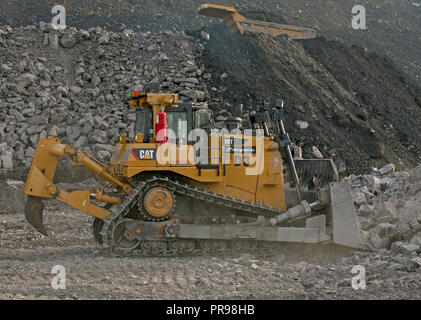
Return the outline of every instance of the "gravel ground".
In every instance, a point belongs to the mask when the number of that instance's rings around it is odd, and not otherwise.
[[[410,273],[397,255],[385,249],[379,253],[361,252],[331,246],[285,245],[276,255],[266,256],[243,254],[221,257],[213,256],[161,258],[117,258],[98,248],[90,233],[90,217],[51,201],[44,215],[46,225],[55,229],[48,238],[36,233],[26,221],[22,213],[0,214],[0,299],[421,299],[421,269]],[[352,269],[356,264],[366,267],[366,290],[354,290],[351,285]],[[51,272],[54,265],[63,265],[66,269],[66,289],[52,289],[51,282],[54,276]]]

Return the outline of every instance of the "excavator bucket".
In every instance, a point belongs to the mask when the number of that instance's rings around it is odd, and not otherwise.
[[[43,222],[43,218],[42,214],[44,209],[44,205],[41,199],[29,195],[24,209],[25,216],[28,222],[37,230],[42,234],[46,236],[48,235],[44,225]]]

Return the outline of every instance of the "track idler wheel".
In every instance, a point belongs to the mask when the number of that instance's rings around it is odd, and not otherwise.
[[[116,225],[113,230],[113,239],[115,243],[116,244],[120,247],[124,249],[128,249],[130,250],[134,249],[138,246],[141,241],[135,238],[135,237],[126,227],[126,223],[130,223],[134,220],[128,219],[124,219],[119,222]]]
[[[46,236],[48,235],[48,234],[43,223],[43,218],[42,214],[44,209],[44,205],[41,199],[36,197],[30,196],[29,195],[24,209],[25,216],[28,222],[38,231],[42,234]]]

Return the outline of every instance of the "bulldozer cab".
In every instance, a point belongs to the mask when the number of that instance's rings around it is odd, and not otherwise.
[[[179,103],[165,109],[167,127],[170,132],[171,136],[176,144],[191,144],[196,141],[189,141],[189,133],[194,129],[202,129],[210,132],[212,117],[211,113],[206,109],[193,106],[192,103]],[[136,111],[136,117],[134,133],[143,135],[143,143],[150,143],[155,142],[156,133],[154,114],[153,106],[146,106]]]

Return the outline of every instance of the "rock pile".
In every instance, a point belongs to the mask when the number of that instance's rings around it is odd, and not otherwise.
[[[417,252],[421,252],[421,164],[409,172],[395,172],[395,167],[392,163],[378,170],[374,169],[370,175],[352,175],[346,178],[352,186],[353,199],[357,209],[359,222],[362,230],[362,236],[363,240],[371,249],[376,250],[386,249],[409,255],[413,253],[416,257]]]
[[[222,23],[211,29],[210,36],[199,30],[188,32],[170,30],[158,32],[137,33],[127,29],[121,32],[113,32],[97,27],[86,30],[69,27],[64,31],[54,31],[47,22],[34,26],[13,28],[9,26],[0,27],[0,168],[14,174],[8,178],[23,179],[31,162],[39,138],[51,134],[58,135],[62,141],[89,152],[103,161],[107,160],[120,133],[133,134],[135,114],[128,109],[128,98],[133,88],[142,91],[145,84],[152,82],[159,83],[162,91],[179,93],[180,100],[193,102],[214,111],[217,126],[221,126],[226,117],[239,115],[237,106],[243,104],[243,120],[247,120],[247,114],[263,102],[282,97],[286,101],[285,124],[295,143],[302,148],[304,157],[332,157],[342,174],[367,173],[373,165],[379,167],[388,162],[395,163],[400,169],[413,167],[419,160],[421,153],[416,120],[420,109],[415,103],[412,85],[400,81],[398,70],[389,70],[379,58],[360,49],[320,39],[312,41],[309,48],[283,37],[274,39],[261,35],[232,35]],[[348,83],[361,84],[360,77],[371,69],[381,71],[354,89]],[[342,69],[343,61],[349,54],[353,57],[350,61],[356,66],[365,61],[364,66],[348,68],[348,74]],[[378,78],[389,80],[379,84]],[[328,63],[322,57],[329,56]]]
[[[344,163],[342,167],[345,175],[370,173],[372,167],[381,167],[388,163],[394,163],[400,171],[417,166],[421,159],[421,149],[419,145],[420,122],[415,119],[421,118],[421,110],[417,98],[421,93],[421,87],[403,75],[391,62],[375,53],[337,41],[331,41],[322,37],[310,40],[292,41],[287,37],[272,37],[256,34],[232,34],[224,25],[216,24],[211,27],[202,29],[210,34],[210,40],[204,40],[200,32],[196,32],[195,37],[204,44],[205,49],[199,58],[213,74],[212,79],[204,79],[210,90],[212,101],[208,104],[212,110],[220,108],[231,111],[235,105],[243,104],[243,114],[263,105],[263,101],[272,102],[279,98],[284,100],[285,127],[293,142],[302,147],[304,158],[314,157],[313,146],[316,146],[325,158],[332,158],[337,164]]]
[[[39,138],[51,134],[58,135],[63,142],[88,151],[103,160],[108,158],[121,132],[133,134],[135,114],[128,109],[128,98],[132,90],[137,89],[142,91],[145,84],[152,82],[160,83],[162,91],[178,92],[181,101],[192,101],[205,107],[209,95],[205,86],[201,84],[203,76],[209,76],[203,66],[198,66],[195,61],[195,52],[201,49],[202,45],[183,32],[168,31],[155,33],[135,33],[129,29],[119,33],[109,32],[99,27],[83,30],[68,28],[64,31],[54,31],[49,24],[42,23],[38,26],[12,28],[8,26],[0,28],[0,169],[16,170],[30,167]]]

